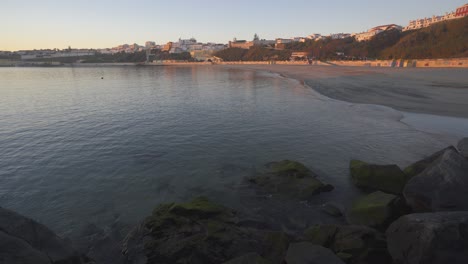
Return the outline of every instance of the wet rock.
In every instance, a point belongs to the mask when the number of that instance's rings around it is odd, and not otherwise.
[[[320,209],[327,214],[335,217],[339,217],[343,216],[343,211],[340,205],[337,204],[332,202],[328,202],[324,204],[323,204]]]
[[[397,165],[382,165],[370,164],[362,161],[356,160],[352,160],[350,163],[350,168],[352,180],[354,184],[358,187],[366,190],[375,191],[379,190],[385,192],[395,194],[401,194],[403,189],[405,185],[409,179]]]
[[[392,224],[387,230],[388,248],[391,255],[396,263],[421,264],[443,264],[447,263],[454,264],[464,264],[468,263],[468,212],[438,212],[434,213],[413,214],[404,216]]]
[[[39,264],[50,264],[51,262],[45,253],[33,247],[25,241],[16,237],[12,236],[0,231],[0,263],[4,263]]]
[[[343,264],[345,263],[330,250],[321,246],[315,245],[309,242],[301,242],[299,243],[295,243],[290,245],[288,249],[286,259],[285,259],[287,264],[321,264],[325,263],[330,264]]]
[[[403,194],[408,204],[412,207],[415,212],[456,211],[461,211],[468,210],[468,160],[463,157],[455,149],[448,149],[435,161],[426,169],[421,173],[411,179],[405,187]]]
[[[268,171],[249,178],[247,180],[261,189],[269,193],[305,200],[309,199],[320,192],[327,192],[333,190],[333,185],[325,184],[318,180],[316,175],[301,163],[294,161],[284,160],[279,162],[274,162],[267,165]]]
[[[410,165],[404,169],[404,173],[410,178],[414,177],[422,172],[441,156],[444,152],[451,149],[451,150],[455,150],[456,149],[452,146],[437,152],[421,160],[414,163],[414,164]]]
[[[256,253],[251,253],[247,254],[229,261],[224,263],[225,264],[270,264],[270,262]]]
[[[53,232],[43,225],[38,223],[31,219],[18,214],[10,210],[0,208],[0,260],[10,264],[21,263],[42,263],[79,264],[89,262],[86,258],[77,253],[70,245],[60,238]]]
[[[402,204],[401,200],[396,196],[378,191],[360,198],[355,201],[352,206],[347,215],[348,217],[348,221],[352,224],[369,226],[379,228],[384,228],[393,221],[405,213],[405,209]]]
[[[468,138],[463,138],[465,139],[460,140],[457,146],[458,149],[463,156],[468,159]]]
[[[384,235],[376,230],[366,226],[350,225],[316,225],[307,229],[304,234],[306,240],[314,244],[323,246],[330,249],[334,252],[343,260],[348,263],[391,263],[391,258],[387,251],[387,246]]]
[[[222,263],[250,253],[256,253],[272,263],[280,263],[284,257],[289,241],[288,237],[282,233],[242,226],[239,214],[230,209],[212,202],[205,198],[199,197],[188,203],[171,204],[163,204],[154,209],[152,215],[145,220],[143,224],[134,229],[125,240],[123,251],[127,259],[127,263]]]

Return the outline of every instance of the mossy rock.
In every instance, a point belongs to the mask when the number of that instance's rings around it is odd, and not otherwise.
[[[379,191],[373,193],[360,198],[355,201],[349,211],[348,215],[348,219],[351,224],[364,225],[379,228],[384,228],[399,216],[395,213],[398,211],[396,207],[395,209],[398,200],[397,196]]]
[[[323,246],[329,248],[331,248],[334,242],[336,233],[337,233],[339,229],[339,225],[316,225],[307,229],[304,233],[304,237],[305,237],[307,241],[311,242],[314,244]]]
[[[378,231],[370,227],[355,225],[316,225],[309,228],[303,233],[306,240],[314,244],[323,246],[329,248],[338,256],[347,263],[391,263],[391,258],[387,251],[387,247],[384,235]]]
[[[145,220],[144,226],[148,231],[143,238],[132,238],[131,241],[144,241],[144,253],[149,263],[222,263],[253,252],[259,255],[270,263],[275,264],[276,259],[283,259],[289,242],[285,234],[241,225],[241,218],[236,211],[215,203],[204,197],[200,197],[186,203],[175,203],[163,204],[154,209],[152,215]]]
[[[295,198],[302,200],[308,200],[318,193],[331,191],[334,187],[329,184],[325,184],[316,178],[318,176],[302,164],[294,161],[285,160],[278,162],[273,162],[267,165],[268,170],[248,179],[250,183],[254,184],[264,191],[276,195],[280,195]]]
[[[221,214],[227,209],[220,205],[211,202],[205,197],[199,197],[188,203],[175,204],[170,207],[169,210],[172,213],[183,216],[195,216],[203,218],[204,217],[209,217]]]
[[[335,217],[339,217],[343,216],[343,211],[339,205],[332,202],[328,202],[320,206],[321,211],[322,211],[326,213],[331,216]]]
[[[350,163],[350,170],[353,183],[358,187],[366,190],[375,191],[379,190],[385,192],[395,194],[401,194],[405,186],[409,179],[401,169],[396,165],[382,165],[370,164],[363,161],[357,160],[352,160]]]
[[[276,174],[286,176],[293,176],[298,178],[302,178],[307,176],[311,174],[311,172],[306,166],[299,162],[295,161],[287,160],[277,162],[273,162],[269,164],[273,173]]]
[[[446,148],[431,155],[410,165],[404,169],[404,173],[407,175],[408,179],[410,179],[415,176],[419,174],[425,170],[427,168],[435,161],[444,153],[448,150],[451,149],[458,152],[453,146],[449,146],[451,147]]]

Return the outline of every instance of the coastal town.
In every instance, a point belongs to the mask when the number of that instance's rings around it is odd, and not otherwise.
[[[110,48],[92,49],[78,49],[69,47],[65,49],[48,49],[8,51],[0,51],[0,65],[12,63],[1,57],[16,57],[23,61],[62,58],[82,58],[88,56],[93,56],[97,54],[108,55],[123,53],[130,54],[140,52],[146,53],[146,61],[151,61],[156,59],[155,52],[163,52],[173,54],[190,53],[190,56],[196,61],[210,61],[214,59],[214,54],[224,49],[231,48],[249,49],[255,46],[264,46],[276,50],[283,50],[287,44],[296,43],[304,43],[310,41],[316,41],[328,39],[335,40],[351,38],[358,42],[365,42],[371,40],[381,33],[393,30],[404,32],[422,29],[441,22],[455,20],[463,18],[468,15],[468,4],[459,7],[454,11],[440,15],[412,20],[404,27],[399,25],[393,24],[375,26],[364,32],[356,33],[337,33],[326,35],[316,33],[303,37],[295,37],[285,38],[279,37],[275,39],[261,39],[256,33],[252,40],[243,40],[235,38],[227,43],[200,43],[196,38],[184,39],[180,38],[175,41],[170,41],[164,44],[158,44],[154,41],[148,41],[143,45],[135,43],[131,44],[125,44]],[[343,52],[337,51],[338,55]]]
[[[277,1],[218,1],[206,0],[152,1],[118,1],[8,0],[1,2],[0,15],[0,155],[0,264],[468,264],[468,0]]]

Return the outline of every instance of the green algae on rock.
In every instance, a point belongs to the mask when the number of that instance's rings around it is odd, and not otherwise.
[[[382,165],[370,164],[363,161],[357,160],[351,160],[350,165],[350,169],[352,180],[356,186],[366,190],[375,191],[379,190],[385,192],[395,194],[401,194],[405,185],[409,179],[397,165]]]
[[[379,191],[373,193],[357,199],[353,204],[347,215],[348,221],[352,224],[369,226],[379,228],[384,228],[394,220],[405,213],[405,206],[397,196]]]
[[[341,225],[325,224],[323,225],[316,225],[309,228],[304,232],[304,238],[311,243],[329,248],[339,257],[344,261],[348,263],[391,263],[391,258],[387,250],[387,246],[384,235],[378,231],[369,227],[357,225]]]
[[[321,192],[327,192],[333,190],[334,186],[322,183],[313,172],[301,163],[295,161],[283,160],[283,161],[270,163],[266,166],[268,170],[255,176],[248,178],[248,181],[259,187],[265,191],[275,195],[280,195],[299,199],[306,200]]]
[[[131,232],[126,241],[141,241],[141,247],[136,243],[125,243],[130,246],[124,247],[125,254],[133,259],[145,259],[145,261],[137,263],[221,263],[241,257],[251,253],[256,253],[268,263],[277,264],[282,262],[289,244],[289,238],[285,233],[243,226],[241,219],[237,212],[221,205],[212,202],[203,196],[186,203],[175,203],[163,204],[155,208],[153,212],[135,232]]]

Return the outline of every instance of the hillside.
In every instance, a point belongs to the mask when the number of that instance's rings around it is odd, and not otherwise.
[[[401,32],[397,30],[388,30],[377,35],[369,41],[359,42],[353,38],[337,39],[326,38],[317,41],[311,40],[304,42],[296,42],[285,45],[285,49],[281,51],[270,48],[262,47],[253,47],[248,50],[244,50],[236,48],[231,48],[219,52],[215,55],[227,61],[284,60],[289,58],[290,54],[294,51],[308,52],[309,56],[320,60],[353,59],[416,59],[468,57],[468,17],[465,18],[439,23],[423,29],[411,31]]]
[[[468,57],[468,17],[464,18],[435,24],[430,27],[414,31],[408,32],[394,45],[381,51],[380,56],[386,58],[420,59],[431,58],[443,58],[464,57]]]

